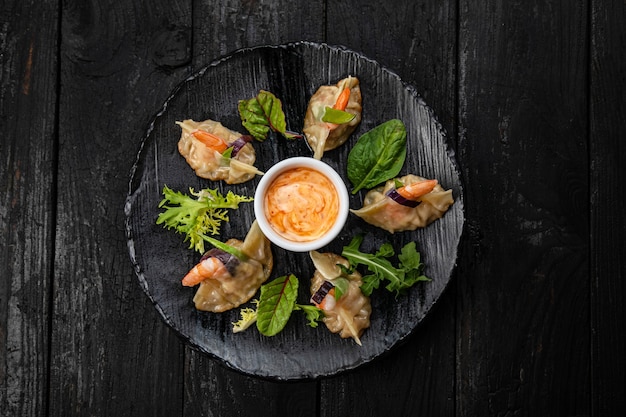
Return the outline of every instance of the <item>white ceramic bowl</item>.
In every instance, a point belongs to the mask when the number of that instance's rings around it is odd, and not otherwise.
[[[262,176],[255,192],[254,209],[256,219],[261,230],[271,242],[284,249],[295,252],[306,252],[318,249],[330,243],[341,231],[347,219],[349,211],[349,195],[344,181],[334,169],[322,161],[309,157],[292,157],[284,160],[274,165]],[[268,220],[265,213],[265,196],[273,181],[286,172],[298,167],[302,167],[315,170],[327,177],[334,186],[337,193],[338,203],[338,213],[334,222],[327,232],[314,240],[306,241],[297,241],[285,238],[275,230]]]

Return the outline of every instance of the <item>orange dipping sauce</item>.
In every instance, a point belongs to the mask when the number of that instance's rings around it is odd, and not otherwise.
[[[269,186],[264,198],[264,209],[267,220],[276,233],[289,240],[296,242],[309,242],[317,239],[329,231],[337,220],[339,209],[339,199],[337,191],[331,180],[323,174],[313,169],[305,167],[297,167],[281,173]]]

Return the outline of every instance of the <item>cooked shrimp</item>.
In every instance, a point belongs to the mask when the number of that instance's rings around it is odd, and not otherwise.
[[[193,136],[199,141],[210,149],[214,150],[221,154],[230,146],[225,140],[218,136],[212,133],[202,129],[198,129],[193,126],[187,121],[180,122],[178,121],[175,123],[180,126],[183,131]]]
[[[202,260],[189,271],[182,281],[182,285],[187,286],[194,286],[206,279],[222,277],[229,274],[229,272],[223,263],[218,259],[214,257],[209,257],[203,260]]]
[[[398,194],[399,194],[406,199],[414,201],[423,196],[431,192],[438,183],[437,179],[431,179],[433,180],[428,180],[417,182],[401,187],[396,190]]]
[[[316,306],[317,307],[323,310],[333,310],[336,304],[335,295],[335,289],[331,288],[329,291],[319,304],[318,304],[313,301],[313,302]]]
[[[222,154],[229,146],[223,139],[213,134],[203,130],[196,130],[190,133],[202,143],[206,146]]]

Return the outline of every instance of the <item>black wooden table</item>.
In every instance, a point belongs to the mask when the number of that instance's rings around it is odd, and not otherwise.
[[[626,3],[614,0],[568,1],[276,1],[8,1],[1,2],[0,23],[0,390],[0,416],[409,416],[622,416],[626,408],[625,210],[626,54]],[[377,61],[416,89],[436,113],[456,154],[465,189],[465,231],[452,282],[426,319],[406,341],[382,357],[349,372],[315,380],[278,382],[242,375],[188,346],[167,326],[140,287],[129,260],[124,227],[124,207],[130,172],[147,125],[175,86],[203,66],[242,47],[287,43],[302,40],[342,45]]]

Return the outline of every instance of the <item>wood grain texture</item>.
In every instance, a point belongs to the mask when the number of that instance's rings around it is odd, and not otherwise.
[[[286,0],[228,0],[219,2],[219,6],[209,0],[199,0],[194,2],[193,26],[194,30],[193,61],[195,69],[199,69],[214,60],[231,53],[239,49],[267,45],[278,45],[300,41],[324,41],[326,19],[325,14],[326,0],[315,0],[294,2]]]
[[[626,68],[626,7],[621,0],[553,1],[337,1],[203,0],[175,2],[7,0],[0,9],[0,416],[320,416],[387,415],[502,416],[621,416],[626,408],[626,332],[624,240],[624,152]],[[313,382],[278,383],[239,374],[185,345],[165,324],[139,286],[128,257],[123,224],[128,175],[147,125],[174,86],[200,67],[239,48],[304,40],[344,45],[373,58],[415,87],[436,112],[457,153],[465,183],[467,229],[455,280],[416,332],[389,354],[351,372]]]
[[[417,416],[422,415],[451,416],[455,415],[454,382],[454,338],[450,336],[454,325],[454,283],[431,310],[428,316],[411,337],[385,355],[351,372],[321,381],[320,404],[320,416],[350,416],[355,415],[388,416]]]
[[[457,12],[457,2],[448,0],[435,2],[427,0],[400,2],[386,2],[349,0],[338,2],[328,2],[327,18],[328,18],[326,42],[330,44],[340,44],[364,54],[399,75],[402,80],[415,88],[431,108],[435,109],[438,118],[450,138],[451,146],[455,148],[456,126]]]
[[[216,7],[212,1],[194,1],[192,67],[196,71],[208,64],[238,49],[263,45],[274,45],[301,40],[322,40],[324,29],[324,2],[318,0],[300,3],[297,7],[293,7],[293,2],[265,0],[256,1],[240,0],[227,0]],[[318,393],[316,383],[277,384],[244,375],[226,368],[200,352],[186,348],[185,395],[184,415],[195,416],[244,415],[273,416],[280,415],[311,416],[317,415],[316,403]]]
[[[591,235],[592,323],[592,396],[593,400],[592,411],[594,416],[621,415],[626,409],[626,309],[624,302],[626,295],[626,264],[623,259],[626,247],[624,214],[626,210],[626,204],[623,197],[626,193],[626,149],[624,142],[626,127],[626,30],[626,3],[619,1],[593,1],[591,12],[592,27],[590,67],[590,143]]]
[[[57,51],[58,29],[55,17],[58,13],[57,4],[53,2],[10,1],[3,3],[0,15],[0,129],[2,136],[0,143],[0,416],[45,415],[47,409],[50,283],[54,248],[53,244],[56,137],[55,133],[57,85]]]
[[[460,5],[459,88],[460,157],[464,162],[469,225],[465,256],[461,264],[458,296],[457,371],[457,414],[467,416],[543,415],[586,415],[590,414],[589,303],[588,179],[586,34],[588,30],[585,4],[566,1],[549,2],[497,2],[479,3],[462,1]]]
[[[197,353],[186,355],[186,374],[184,415],[189,416],[278,416],[313,417],[318,415],[317,402],[317,382],[282,382],[270,381],[244,375],[226,368],[205,354]]]
[[[151,2],[145,5],[117,2],[70,2],[62,2],[61,84],[59,130],[58,217],[56,232],[50,387],[50,416],[83,415],[136,415],[169,416],[179,414],[182,406],[183,344],[163,323],[137,283],[128,259],[124,229],[124,199],[128,189],[129,173],[139,147],[142,131],[170,90],[184,76],[189,58],[190,25],[188,4],[176,5],[170,2]]]
[[[359,51],[399,75],[403,81],[413,86],[435,112],[448,136],[448,144],[455,149],[456,77],[456,2],[403,2],[396,4],[385,2],[347,2],[328,2],[328,44],[341,44]],[[454,415],[454,343],[454,285],[444,294],[426,320],[405,343],[382,358],[349,374],[322,381],[320,399],[320,416],[372,415]],[[359,391],[359,396],[350,395]],[[376,32],[380,36],[370,36]]]

